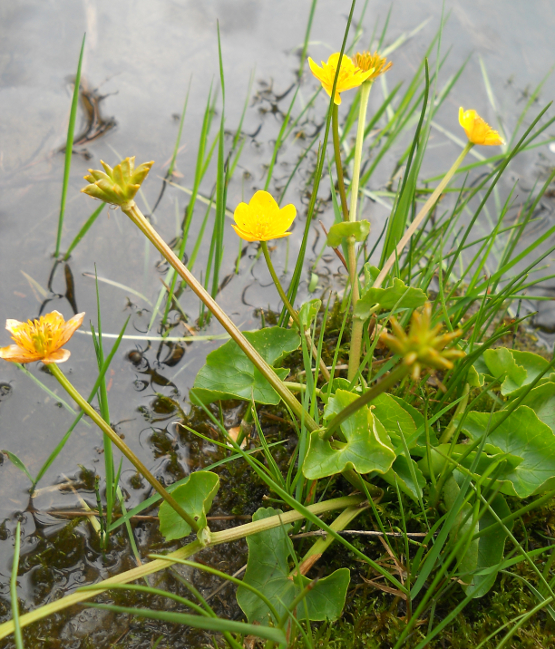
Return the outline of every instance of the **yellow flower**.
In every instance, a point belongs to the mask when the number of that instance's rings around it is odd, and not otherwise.
[[[464,111],[462,107],[459,108],[459,122],[471,143],[481,145],[491,145],[495,146],[504,144],[504,141],[496,130],[492,129],[477,113],[475,110],[471,109]]]
[[[441,370],[447,370],[453,367],[453,359],[460,358],[466,355],[462,351],[455,349],[444,349],[451,342],[461,336],[463,332],[459,329],[442,335],[438,335],[442,328],[441,323],[431,328],[431,316],[432,310],[431,303],[427,301],[421,312],[414,311],[408,336],[394,317],[389,319],[394,336],[384,331],[380,335],[380,340],[386,344],[394,353],[403,356],[404,365],[412,366],[412,376],[416,381],[420,376],[422,367],[429,367]]]
[[[12,334],[12,338],[16,344],[0,348],[0,358],[12,362],[27,363],[39,360],[46,364],[53,363],[61,363],[67,361],[70,356],[70,350],[60,349],[72,336],[76,330],[82,324],[85,313],[78,314],[66,322],[60,312],[54,311],[46,315],[26,323],[11,319],[6,320],[6,329]]]
[[[343,55],[340,71],[338,76],[334,101],[337,105],[341,104],[341,100],[340,93],[359,86],[373,74],[374,68],[364,71],[357,67],[350,57]],[[327,63],[322,62],[322,69],[309,57],[308,60],[310,68],[313,74],[321,83],[328,95],[331,96],[340,53],[333,53],[328,59]]]
[[[90,184],[80,191],[108,203],[115,205],[124,205],[132,201],[154,163],[153,161],[141,164],[135,169],[134,162],[136,157],[128,157],[117,165],[113,169],[101,160],[104,171],[89,169],[89,175],[84,177]]]
[[[236,225],[232,225],[238,235],[246,241],[266,241],[288,236],[292,233],[286,231],[291,225],[296,216],[296,209],[294,205],[290,204],[280,209],[273,197],[267,191],[259,190],[253,196],[248,205],[243,202],[238,205],[234,213],[234,218]]]
[[[391,68],[393,64],[392,62],[385,62],[387,61],[386,57],[379,55],[376,50],[373,55],[370,51],[364,51],[364,52],[356,54],[354,58],[354,64],[364,72],[372,70],[372,74],[368,78],[368,80],[373,80]]]

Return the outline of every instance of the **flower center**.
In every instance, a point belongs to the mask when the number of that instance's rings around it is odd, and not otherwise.
[[[20,326],[17,332],[14,332],[13,339],[20,346],[32,353],[37,353],[46,356],[56,348],[57,332],[51,323],[47,322],[42,316],[39,320],[30,321]]]

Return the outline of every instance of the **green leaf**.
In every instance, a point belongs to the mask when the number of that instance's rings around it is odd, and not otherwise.
[[[382,394],[372,401],[373,413],[383,425],[398,452],[402,445],[400,434],[401,430],[407,441],[424,423],[424,418],[417,410],[400,398],[386,393]],[[426,449],[425,429],[408,447],[418,455],[423,454]],[[437,438],[434,430],[431,426],[429,430],[430,440],[433,445],[437,444]]]
[[[503,559],[505,543],[508,534],[503,526],[497,525],[478,539],[478,554],[476,566],[478,574],[468,575],[471,579],[469,585],[464,588],[466,594],[478,598],[484,596],[494,584]],[[507,517],[511,512],[503,496],[498,494],[490,504],[491,507],[500,519]],[[487,510],[481,517],[477,529],[482,530],[495,524],[497,520],[491,511]],[[504,526],[510,531],[514,525],[511,520]],[[490,571],[485,569],[496,567],[498,568]],[[467,578],[462,579],[468,583]],[[480,574],[481,570],[485,574]]]
[[[354,312],[354,316],[360,319],[366,320],[371,314],[379,309],[386,310],[390,310],[394,308],[413,308],[421,306],[427,301],[427,295],[421,289],[407,286],[402,280],[394,277],[392,285],[387,288],[373,288],[367,283],[367,288],[363,289],[361,297],[357,303]]]
[[[372,413],[368,406],[364,406],[341,424],[341,430],[346,441],[332,440],[323,440],[318,431],[312,431],[309,440],[309,446],[303,466],[303,473],[307,479],[314,480],[339,473],[347,468],[355,469],[360,475],[374,471],[383,474],[390,469],[395,459],[395,453],[384,427]],[[358,395],[342,390],[337,390],[334,396],[329,399],[324,411],[324,419],[330,419],[357,399]]]
[[[366,220],[362,220],[360,221],[335,223],[329,230],[327,238],[327,244],[333,248],[337,248],[343,241],[349,237],[353,236],[357,242],[362,242],[368,237],[370,230],[370,223]]]
[[[535,388],[529,392],[521,403],[528,406],[535,412],[539,419],[549,426],[555,434],[555,383],[549,382]]]
[[[307,329],[311,326],[312,322],[318,313],[322,303],[320,299],[313,299],[309,301],[302,304],[299,313],[299,318],[302,326]]]
[[[287,535],[292,526],[286,523],[280,527],[263,531],[247,537],[248,551],[248,561],[244,581],[263,593],[274,604],[279,616],[283,616],[295,598],[311,580],[303,576],[290,578],[289,560],[291,555],[291,543]],[[298,606],[296,616],[304,619],[306,610],[311,621],[333,620],[339,617],[343,608],[350,579],[350,571],[346,568],[341,568],[324,578],[318,580]],[[237,602],[251,623],[266,623],[271,613],[265,603],[252,591],[239,587],[237,591]],[[281,511],[270,508],[261,508],[252,516],[254,521],[281,514]]]
[[[507,453],[509,461],[503,466],[501,474],[497,476],[501,486],[502,493],[523,498],[555,488],[555,435],[549,426],[541,421],[532,409],[522,404],[515,410],[488,435],[484,450],[488,453]],[[493,428],[506,414],[501,411],[493,414],[471,412],[464,421],[463,428],[473,440],[483,436],[487,430]]]
[[[209,471],[196,471],[190,475],[188,480],[182,485],[173,491],[172,495],[188,514],[194,517],[199,524],[201,532],[207,525],[206,514],[210,509],[214,498],[219,488],[219,478],[216,474]],[[191,533],[191,528],[170,505],[163,501],[159,509],[160,531],[167,541],[183,538]]]
[[[277,405],[280,401],[279,396],[234,341],[229,341],[208,355],[205,364],[197,375],[192,392],[203,404],[222,399],[240,399],[249,401],[253,398],[256,403]],[[281,361],[285,356],[298,348],[300,341],[298,334],[294,331],[278,327],[273,327],[251,332],[243,332],[247,339],[270,365]],[[284,380],[289,371],[285,369],[275,369],[280,379]]]
[[[11,462],[28,477],[32,484],[34,481],[32,477],[25,464],[20,460],[18,456],[11,452],[6,450],[2,450],[2,453],[6,454]]]
[[[500,392],[504,395],[516,396],[540,374],[544,372],[549,363],[545,358],[530,352],[522,352],[502,347],[489,349],[473,364],[478,373],[489,375],[495,378],[503,379]]]
[[[469,540],[478,530],[479,523],[473,521],[472,508],[470,504],[465,504],[458,513],[454,524],[450,532],[450,539],[453,545],[466,535],[466,542],[464,542],[460,552],[465,551],[458,565],[458,572],[461,576],[462,581],[469,584],[471,580],[468,575],[476,570],[478,563],[479,543],[479,539]],[[452,509],[460,491],[459,487],[454,477],[450,476],[445,482],[444,488],[442,494],[447,511]]]
[[[397,484],[400,490],[417,502],[422,497],[422,488],[426,485],[426,481],[422,472],[416,463],[411,457],[408,461],[404,455],[400,455],[396,457],[391,469],[382,476],[385,481],[393,485]]]
[[[486,350],[483,355],[483,359],[489,370],[491,375],[496,378],[501,378],[505,377],[501,386],[501,391],[503,395],[508,394],[517,390],[522,386],[527,377],[527,373],[523,366],[517,364],[510,350],[506,348],[501,347],[499,348]]]

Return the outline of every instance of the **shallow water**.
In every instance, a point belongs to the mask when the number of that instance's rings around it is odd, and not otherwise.
[[[236,132],[252,75],[254,80],[243,127],[247,140],[227,196],[230,209],[265,183],[265,167],[293,93],[283,96],[295,81],[310,3],[296,0],[262,3],[251,0],[124,2],[58,0],[56,4],[19,0],[0,4],[0,238],[0,319],[36,317],[45,296],[52,298],[45,312],[54,308],[71,317],[64,268],[58,266],[50,293],[47,288],[52,267],[63,172],[63,148],[74,75],[83,32],[87,31],[83,76],[86,83],[105,97],[100,104],[102,116],[115,120],[116,126],[98,138],[77,147],[73,157],[61,250],[65,250],[96,204],[79,192],[87,169],[128,155],[157,162],[144,188],[143,210],[148,213],[158,197],[178,133],[179,116],[190,83],[190,93],[177,167],[179,184],[192,187],[199,135],[210,84],[219,95],[210,141],[216,132],[221,112],[216,27],[219,20],[226,86],[226,130]],[[530,93],[549,71],[554,59],[555,6],[546,0],[533,3],[470,0],[445,3],[450,16],[443,34],[442,51],[451,50],[440,77],[442,85],[469,55],[468,65],[437,117],[424,167],[425,177],[443,172],[461,149],[444,134],[444,129],[462,138],[457,119],[458,106],[474,107],[495,126],[497,117],[489,102],[479,61],[486,67],[500,118],[510,133]],[[129,361],[129,352],[146,349],[146,342],[123,341],[109,372],[110,415],[118,430],[154,473],[170,481],[198,464],[187,444],[171,434],[174,411],[160,413],[156,392],[174,398],[187,410],[187,393],[207,353],[221,342],[188,343],[181,358],[154,343],[137,365]],[[164,274],[153,251],[119,212],[106,210],[71,256],[68,266],[73,279],[76,307],[96,324],[95,268],[100,278],[116,281],[147,298],[100,281],[103,332],[117,334],[130,314],[128,333],[145,334]],[[34,476],[72,421],[72,415],[14,367],[4,362],[0,367],[0,427],[2,448],[19,455]],[[388,88],[410,78],[439,26],[441,2],[420,0],[393,5],[385,45],[429,19],[424,28],[391,55],[395,65],[385,78]],[[77,508],[80,504],[72,490],[45,489],[50,485],[80,476],[80,464],[103,475],[101,439],[92,426],[81,423],[39,486],[46,488],[33,500],[34,509]],[[243,330],[260,326],[256,308],[276,309],[279,303],[262,262],[257,262],[255,246],[251,246],[217,299]],[[24,556],[36,546],[37,517],[22,513],[29,507],[28,479],[6,459],[0,467],[1,574],[8,579],[16,520],[22,519]],[[320,0],[314,17],[309,54],[318,61],[339,48],[350,4],[342,0]],[[546,145],[518,158],[504,182],[503,192],[518,178],[521,197],[553,164],[554,152]],[[79,390],[88,394],[95,374],[95,359],[90,337],[82,333],[70,341],[71,359],[64,367]],[[190,197],[169,186],[155,212],[156,228],[168,241],[174,237]],[[307,140],[300,137],[287,143],[279,157],[270,189],[282,188]],[[286,202],[296,202],[301,216],[289,244],[288,270],[294,266],[306,205],[299,199],[306,177],[303,169],[287,191]],[[376,24],[381,31],[389,6],[370,0],[364,17],[362,43],[366,45]],[[337,260],[327,255],[318,267],[321,287],[341,287]],[[228,220],[222,277],[232,273],[239,246]],[[387,208],[366,201],[361,215],[372,220],[371,246],[387,214]],[[370,188],[382,189],[401,149],[388,155]],[[310,135],[322,120],[327,100],[319,95],[310,120],[301,128]],[[536,114],[555,94],[555,79],[549,76],[531,113]],[[553,223],[552,199],[546,198],[533,237]],[[76,567],[59,567],[64,576],[56,597],[75,588]],[[324,243],[316,223],[311,230],[307,269]],[[305,72],[295,112],[309,99],[317,83]],[[198,316],[198,303],[187,291],[179,301],[193,324]],[[36,603],[36,584],[28,573],[20,578],[21,594]],[[134,505],[146,491],[128,486],[134,472],[126,467],[122,478]],[[188,251],[189,256],[206,207],[197,203]],[[55,381],[37,366],[27,368],[60,397]],[[214,175],[213,163],[201,186],[201,195],[211,195]],[[286,246],[279,244],[273,258],[279,270],[286,264]],[[205,269],[207,244],[193,268],[197,276]],[[382,88],[376,83],[369,110],[381,103]],[[54,532],[61,524],[48,517],[38,526]],[[334,218],[328,205],[319,216],[328,226]],[[218,323],[211,323],[202,333],[221,333]],[[81,110],[76,133],[82,132],[84,118]],[[303,282],[299,298],[307,296],[307,281]],[[94,494],[84,492],[93,507]],[[174,335],[188,333],[179,327]],[[5,333],[0,344],[9,344]]]

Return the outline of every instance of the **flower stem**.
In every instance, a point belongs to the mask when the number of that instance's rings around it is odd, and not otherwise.
[[[407,376],[411,368],[402,361],[396,368],[378,383],[340,412],[332,419],[321,438],[327,440],[331,437],[338,426],[350,416],[356,412],[362,407],[368,404],[388,389]]]
[[[360,362],[364,321],[354,316],[355,308],[359,298],[356,250],[354,237],[349,237],[347,241],[348,249],[348,260],[352,292],[352,299],[353,319],[348,368],[348,380],[352,381],[356,375]],[[366,116],[372,81],[363,82],[361,89],[358,124],[355,148],[353,172],[350,191],[351,191],[349,218],[350,222],[355,222],[357,218],[358,195],[363,142],[364,138]]]
[[[151,242],[218,320],[245,354],[263,375],[280,397],[298,418],[303,420],[309,430],[316,430],[318,426],[312,417],[307,413],[299,402],[268,364],[211,296],[178,258],[173,251],[153,228],[141,212],[134,201],[121,206],[122,210]]]
[[[326,381],[330,381],[330,374],[322,358],[318,359],[318,352],[312,341],[309,333],[301,324],[298,314],[291,304],[281,284],[273,266],[266,241],[261,241],[261,246],[270,274],[278,292],[283,302],[291,317],[297,326],[300,333],[304,333],[308,345],[315,359],[319,361],[319,368],[323,375]]]
[[[344,183],[343,170],[340,152],[339,130],[338,117],[338,106],[334,102],[332,113],[332,126],[334,150],[337,175],[338,179],[338,184],[344,221],[349,221],[349,216],[345,187]]]
[[[431,210],[467,154],[475,144],[469,141],[461,153],[435,190],[418,213],[390,256],[384,265],[380,273],[373,284],[373,288],[380,288],[396,259],[400,258],[402,252],[404,248],[413,235],[420,224]]]
[[[54,362],[49,365],[50,371],[55,377],[61,385],[80,407],[84,411],[135,467],[139,472],[159,494],[187,523],[196,533],[199,529],[199,526],[195,519],[187,513],[167,491],[115,432],[81,395]]]

